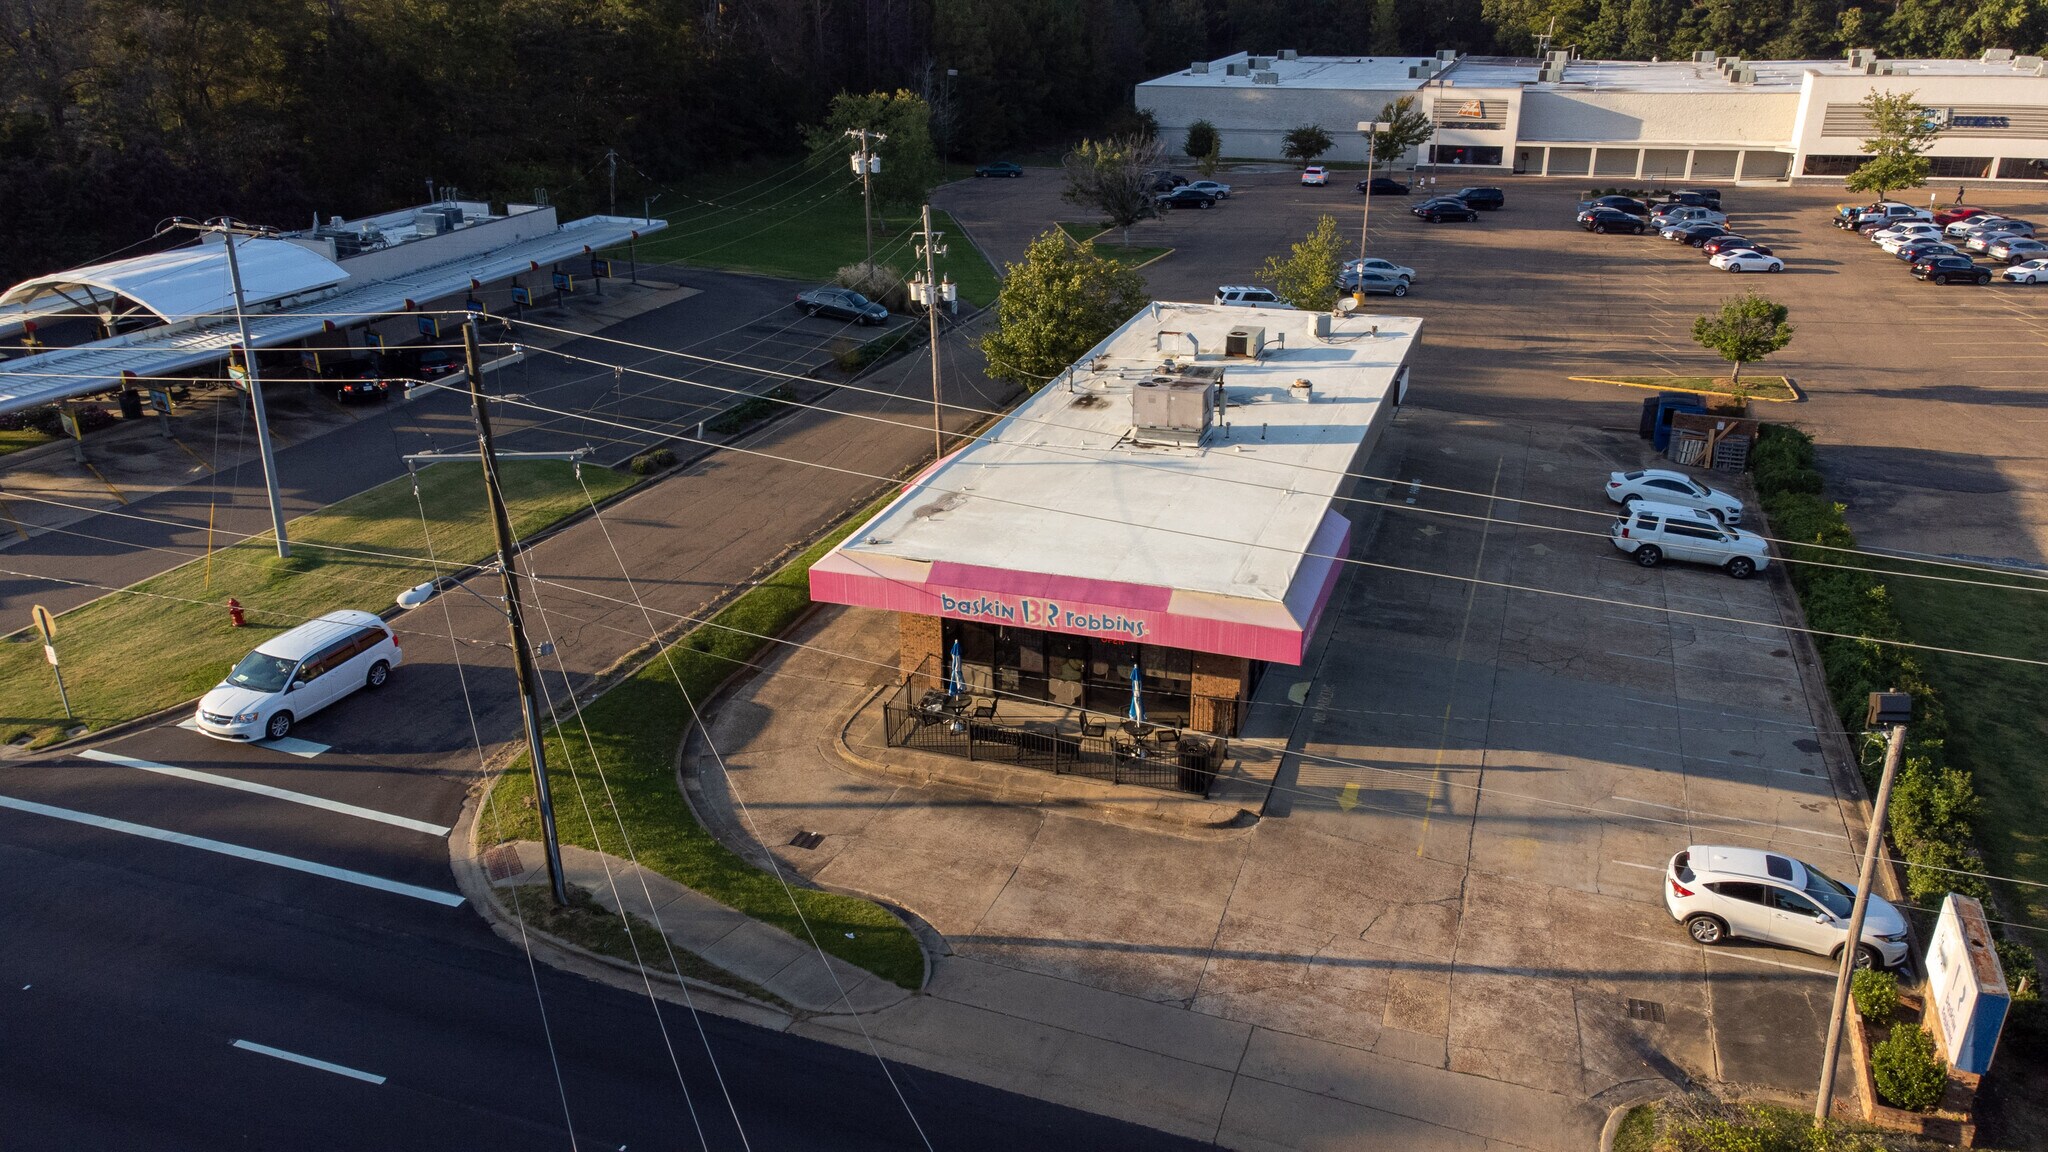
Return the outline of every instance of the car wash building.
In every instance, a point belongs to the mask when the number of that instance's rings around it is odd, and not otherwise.
[[[988,431],[939,462],[809,570],[813,599],[895,614],[907,718],[892,718],[891,742],[903,742],[928,719],[958,715],[987,741],[1033,732],[1037,750],[1055,758],[1120,727],[1234,736],[1258,678],[1269,665],[1300,665],[1338,581],[1352,536],[1342,501],[1401,403],[1419,319],[1190,304],[1154,304],[1139,312]]]

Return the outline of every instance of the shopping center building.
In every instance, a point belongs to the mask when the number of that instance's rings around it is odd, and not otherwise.
[[[1860,48],[1844,60],[1752,61],[1701,54],[1691,61],[1647,62],[1581,60],[1559,51],[1540,60],[1456,56],[1413,58],[1235,54],[1137,85],[1136,106],[1153,114],[1171,148],[1197,119],[1216,126],[1225,158],[1279,158],[1289,129],[1318,123],[1337,141],[1327,158],[1364,163],[1367,147],[1358,125],[1378,120],[1386,104],[1411,94],[1435,126],[1435,136],[1399,165],[1461,166],[1496,173],[1655,181],[1838,179],[1860,165],[1868,124],[1860,103],[1870,92],[1912,93],[1939,129],[1928,150],[1936,181],[2048,180],[2048,66],[2041,58],[1994,50],[1975,60],[1886,60]]]
[[[954,694],[978,700],[974,714],[995,722],[1026,714],[1095,728],[1129,714],[1135,673],[1148,723],[1221,736],[1236,734],[1256,680],[1267,665],[1300,665],[1349,553],[1351,525],[1343,502],[1402,400],[1419,319],[1188,304],[1153,304],[1142,310],[1005,418],[921,475],[882,511],[810,569],[813,599],[896,613],[903,678],[952,685],[951,658],[957,644],[961,669]]]

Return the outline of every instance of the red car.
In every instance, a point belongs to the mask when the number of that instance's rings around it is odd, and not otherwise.
[[[1945,227],[1949,224],[1959,220],[1963,220],[1987,213],[1986,209],[1958,205],[1936,211],[1933,215],[1934,222],[1938,225]]]
[[[1701,248],[1704,255],[1711,256],[1725,250],[1747,249],[1756,251],[1764,255],[1773,255],[1772,251],[1768,246],[1734,234],[1727,234],[1709,239]]]

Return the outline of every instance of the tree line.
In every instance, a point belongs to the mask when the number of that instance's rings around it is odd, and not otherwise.
[[[1970,55],[1993,45],[2037,52],[2048,40],[2047,0],[1507,0],[755,0],[740,5],[713,0],[0,0],[0,280],[100,257],[146,238],[163,216],[228,214],[289,227],[325,214],[358,214],[424,198],[428,179],[483,199],[527,199],[540,187],[568,212],[608,208],[606,150],[617,149],[620,210],[711,165],[798,151],[839,93],[914,91],[932,108],[931,134],[942,155],[958,161],[1021,148],[1061,148],[1078,134],[1114,129],[1137,81],[1240,49],[1331,54],[1531,51],[1542,32],[1588,55],[1666,59],[1699,49],[1792,57],[1831,56],[1852,45],[1901,54]]]

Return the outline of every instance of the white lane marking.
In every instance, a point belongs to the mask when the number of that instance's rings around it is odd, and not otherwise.
[[[451,828],[303,793],[252,782],[228,776],[177,767],[96,750],[89,750],[80,754],[82,758],[257,794],[400,827],[438,837],[446,837]]]
[[[1816,831],[1763,821],[1710,813],[1695,813],[1689,808],[1615,795],[1611,799],[1628,803],[1649,806],[1681,813],[1704,822],[1726,822],[1764,827],[1779,833],[1790,833],[1814,837],[1826,840],[1847,839],[1842,834]],[[1626,813],[1615,813],[1626,817]]]
[[[464,897],[454,893],[388,880],[363,873],[209,839],[0,795],[0,807],[109,830],[267,864],[452,907],[464,904]]]
[[[311,759],[331,749],[332,746],[288,736],[280,739],[248,742],[253,746],[274,750],[305,759]],[[201,731],[196,721],[190,717],[176,725],[180,728],[196,732]]]
[[[1622,866],[1651,871],[1661,873],[1665,871],[1665,867],[1661,865],[1648,865],[1620,860],[1610,860],[1609,863]]]
[[[239,1039],[233,1042],[233,1047],[363,1081],[375,1085],[382,1085],[387,1081],[385,1077],[265,1045]]]
[[[1833,969],[1817,968],[1786,962],[1766,959],[1731,950],[1709,950],[1666,940],[1659,940],[1621,934],[1621,938],[1685,951],[1699,955],[1717,956],[1781,968],[1816,976],[1827,976],[1833,974]]]

